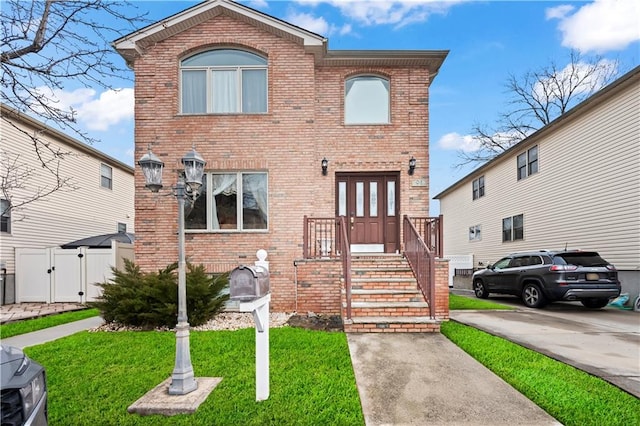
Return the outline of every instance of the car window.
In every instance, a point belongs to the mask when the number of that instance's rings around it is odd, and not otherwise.
[[[509,264],[511,260],[511,258],[504,258],[502,259],[501,259],[494,264],[494,269],[502,269],[506,268]]]
[[[578,253],[567,253],[556,255],[554,259],[554,264],[567,264],[579,266],[589,267],[602,266],[606,266],[608,263],[595,252],[582,252]]]
[[[539,256],[530,256],[528,259],[528,264],[533,266],[534,265],[539,265],[543,263],[541,257]]]
[[[511,260],[509,267],[520,267],[527,266],[528,264],[528,257],[526,256],[519,256],[521,257],[516,257]]]

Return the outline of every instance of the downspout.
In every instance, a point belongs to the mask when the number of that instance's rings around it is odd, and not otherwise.
[[[293,261],[294,269],[294,284],[295,288],[294,292],[295,300],[295,311],[297,314],[298,308],[298,289],[297,270],[297,261],[295,260]]]
[[[2,305],[5,305],[6,303],[6,291],[7,273],[7,269],[8,268],[4,267],[2,269],[1,267],[2,273],[2,283],[3,287],[2,292],[3,290],[2,297]]]

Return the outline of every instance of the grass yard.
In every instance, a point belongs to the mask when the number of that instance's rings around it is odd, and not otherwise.
[[[444,335],[535,403],[566,426],[601,425],[615,426],[640,425],[640,400],[599,378],[508,341],[465,325],[451,321],[442,324],[441,330]]]
[[[32,319],[28,319],[4,324],[0,327],[0,338],[3,339],[52,327],[92,317],[99,315],[98,309],[84,309],[82,310],[67,312]]]
[[[489,301],[449,293],[449,306],[450,310],[512,310],[516,308]]]
[[[126,407],[171,375],[175,356],[175,333],[168,332],[83,332],[43,345],[27,348],[27,354],[46,366],[49,389],[49,420],[51,425],[318,425],[363,425],[364,421],[345,334],[322,332],[293,328],[270,329],[270,399],[259,403],[255,401],[255,330],[191,332],[191,357],[196,377],[223,377],[222,381],[194,414],[170,417],[129,415]]]

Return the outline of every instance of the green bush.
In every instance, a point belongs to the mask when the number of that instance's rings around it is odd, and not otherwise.
[[[125,271],[112,268],[114,278],[109,282],[96,284],[103,289],[102,295],[88,305],[98,309],[106,322],[115,322],[123,325],[150,328],[166,326],[171,327],[176,326],[178,313],[177,262],[157,272],[145,273],[133,262],[125,260]],[[228,286],[228,273],[211,277],[206,273],[203,265],[195,266],[187,263],[186,284],[188,322],[193,326],[201,325],[211,319],[222,310],[229,294],[221,294],[222,290]]]

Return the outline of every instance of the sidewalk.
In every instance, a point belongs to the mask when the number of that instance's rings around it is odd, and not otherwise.
[[[2,344],[16,347],[22,349],[27,347],[49,342],[75,333],[101,325],[104,321],[101,317],[97,316],[49,328],[8,338],[2,340]]]
[[[58,313],[84,309],[86,309],[86,306],[74,303],[53,303],[49,304],[45,303],[20,303],[18,304],[9,304],[0,306],[0,324],[2,324],[13,321],[45,316]]]

